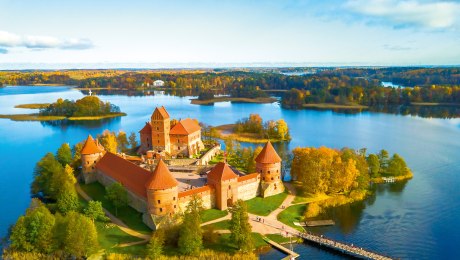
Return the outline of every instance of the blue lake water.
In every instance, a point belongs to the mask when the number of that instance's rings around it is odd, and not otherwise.
[[[96,135],[107,129],[114,131],[122,130],[129,132],[141,129],[156,106],[165,106],[173,118],[192,117],[211,125],[229,124],[254,112],[260,114],[264,120],[283,118],[291,128],[292,141],[284,149],[292,149],[298,146],[325,146],[337,148],[347,147],[356,148],[367,147],[369,152],[376,152],[383,148],[392,153],[396,152],[403,156],[414,173],[415,178],[404,184],[386,184],[376,187],[375,196],[362,203],[342,207],[331,212],[332,218],[337,222],[337,226],[312,230],[335,238],[399,258],[412,259],[453,259],[458,257],[460,240],[460,167],[460,119],[434,119],[366,112],[354,115],[341,114],[325,111],[301,110],[297,111],[283,109],[277,104],[245,104],[219,103],[213,106],[190,105],[189,97],[177,97],[157,93],[153,96],[99,95],[101,99],[118,105],[128,116],[100,122],[75,122],[68,125],[53,124],[41,122],[17,122],[0,118],[0,213],[0,236],[6,235],[7,229],[26,209],[30,200],[30,184],[35,163],[47,152],[54,152],[64,142],[74,144],[83,140],[89,134]],[[81,98],[83,93],[68,87],[0,87],[0,114],[29,113],[35,110],[13,108],[16,104],[54,102],[59,97],[73,99]],[[334,259],[343,257],[310,245],[295,245],[295,251],[301,254],[301,259],[315,258]],[[278,259],[285,255],[273,250],[260,257],[266,259]]]

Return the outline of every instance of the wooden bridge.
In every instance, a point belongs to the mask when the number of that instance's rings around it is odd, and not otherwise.
[[[263,237],[264,240],[268,243],[274,247],[287,254],[289,255],[285,258],[282,259],[294,259],[300,256],[298,254],[291,250],[278,243],[273,241],[266,237]]]
[[[280,230],[287,235],[291,234],[291,235],[303,238],[304,240],[315,244],[320,246],[324,246],[331,249],[350,256],[363,259],[389,260],[394,258],[362,248],[352,244],[349,244],[324,237],[323,235],[317,235],[310,232],[301,232],[291,227],[283,225],[281,226],[272,224],[268,221],[263,221],[262,223]],[[284,250],[273,244],[269,243],[278,248],[282,251],[292,256],[291,253]],[[257,218],[251,220],[260,222],[262,218]]]

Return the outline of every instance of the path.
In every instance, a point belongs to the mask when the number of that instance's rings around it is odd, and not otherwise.
[[[116,217],[107,210],[104,207],[103,210],[107,217],[124,232],[130,235],[144,240],[142,241],[136,241],[139,242],[143,242],[145,243],[149,241],[150,237],[150,235],[140,233],[130,228],[122,221],[118,218]],[[92,199],[86,192],[81,189],[80,185],[76,184],[75,187],[78,194],[87,201],[93,200]],[[121,244],[124,245],[126,244]]]

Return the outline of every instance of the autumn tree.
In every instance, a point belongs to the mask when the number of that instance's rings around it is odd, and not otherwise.
[[[290,139],[289,130],[287,123],[282,119],[279,119],[276,123],[276,128],[277,138],[281,140],[288,140]]]
[[[118,148],[118,152],[119,151],[124,153],[127,152],[129,143],[128,140],[126,133],[123,131],[119,131],[117,136],[116,136]]]
[[[99,134],[98,139],[100,143],[105,149],[107,151],[113,153],[117,153],[118,144],[117,141],[116,134],[113,132],[108,131],[110,130],[105,130],[102,135],[100,135]]]
[[[251,227],[249,220],[246,203],[242,200],[238,200],[230,210],[231,214],[232,214],[230,222],[230,230],[231,234],[230,238],[242,252],[250,252],[254,250],[254,244],[252,236]]]
[[[148,258],[153,260],[158,259],[162,256],[165,242],[165,237],[164,230],[160,228],[161,229],[158,229],[154,232],[153,233],[147,246],[147,256]]]

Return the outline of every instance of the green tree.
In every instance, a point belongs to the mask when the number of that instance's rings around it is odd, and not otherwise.
[[[154,232],[153,233],[148,245],[147,246],[147,257],[152,260],[159,259],[162,255],[165,242],[165,237],[164,230],[160,228],[161,229],[158,229]]]
[[[368,166],[369,164],[369,169],[371,176],[375,178],[380,176],[380,161],[377,155],[373,154],[370,154],[367,158]]]
[[[118,182],[115,182],[110,185],[106,187],[106,198],[110,201],[111,201],[114,206],[116,210],[116,214],[118,217],[118,208],[126,206],[128,202],[128,195],[126,190],[122,185],[122,184]]]
[[[127,136],[125,132],[121,131],[119,131],[117,137],[118,150],[123,153],[127,152],[128,148],[128,144],[129,144]]]
[[[53,235],[53,227],[55,223],[55,218],[46,207],[38,199],[33,199],[30,206],[25,215],[20,217],[12,228],[10,238],[12,248],[16,250],[31,252],[31,251],[45,253],[50,253],[54,250]]]
[[[84,210],[84,214],[90,218],[93,222],[96,220],[105,221],[109,219],[105,216],[105,213],[103,209],[102,204],[100,201],[96,201],[92,200],[90,201],[89,201],[87,206]]]
[[[235,204],[230,210],[232,216],[230,221],[230,225],[231,239],[242,252],[250,252],[254,250],[254,243],[252,237],[251,228],[250,224],[247,210],[247,206],[245,202],[239,199]]]
[[[387,170],[387,174],[394,176],[398,176],[405,175],[409,172],[409,170],[406,163],[402,157],[395,153],[390,160],[389,163]]]
[[[202,200],[197,196],[193,196],[187,207],[181,227],[180,231],[179,236],[178,244],[180,252],[185,255],[198,255],[203,245],[203,233],[201,227],[201,220],[200,213],[202,209]]]
[[[69,255],[79,258],[87,257],[97,251],[99,247],[97,236],[97,231],[95,225],[91,220],[91,219],[79,213],[71,211],[64,216],[57,216],[56,222],[55,233],[56,240],[58,241],[58,247]]]
[[[72,149],[74,155],[73,158],[71,165],[74,169],[78,169],[81,165],[81,151],[83,147],[84,143],[82,142],[75,144]]]
[[[387,170],[388,165],[389,161],[389,152],[383,149],[378,153],[377,157],[378,155],[380,166],[380,173],[385,173]]]
[[[72,152],[70,147],[68,143],[63,143],[57,151],[56,155],[56,159],[60,162],[62,166],[68,165],[68,164],[70,165],[72,161]]]
[[[31,188],[33,194],[36,194],[40,192],[43,192],[45,196],[49,196],[53,198],[57,198],[55,196],[57,192],[53,189],[57,187],[52,187],[52,181],[55,175],[57,175],[63,171],[63,166],[57,161],[55,157],[52,153],[48,153],[37,163],[34,172],[34,179]]]
[[[132,150],[135,150],[138,146],[137,138],[135,133],[134,132],[131,132],[130,136],[129,134],[129,143],[131,147]]]

